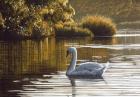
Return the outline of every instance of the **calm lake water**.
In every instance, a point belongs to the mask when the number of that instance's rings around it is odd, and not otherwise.
[[[72,38],[68,39],[64,38],[57,38],[51,37],[39,42],[30,40],[24,41],[11,41],[7,42],[3,41],[0,41],[0,97],[89,97],[104,96],[108,97],[125,96],[140,96],[140,30],[122,30],[117,32],[113,39],[93,39],[89,37],[83,38]],[[67,48],[72,46],[77,48],[78,52],[78,58],[77,63],[91,61],[98,62],[103,64],[109,61],[110,65],[107,71],[104,75],[104,80],[86,79],[79,79],[71,80],[66,77],[65,73],[68,65],[70,61],[70,57],[66,58],[66,52]]]

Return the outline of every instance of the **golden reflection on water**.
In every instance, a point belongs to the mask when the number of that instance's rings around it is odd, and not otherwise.
[[[94,41],[90,38],[89,37],[85,38],[77,38],[73,39],[57,38],[51,37],[46,39],[42,41],[34,41],[30,40],[22,41],[15,41],[7,42],[1,41],[0,44],[0,76],[7,75],[14,75],[17,77],[28,74],[34,74],[55,73],[58,71],[65,71],[67,67],[67,65],[70,59],[66,58],[66,51],[69,46],[77,46],[78,54],[78,60],[82,60],[93,61],[99,58],[103,63],[103,61],[106,62],[109,58],[109,52],[107,49],[103,48],[94,48],[96,49],[90,48],[80,48],[80,45],[93,44],[95,43],[112,44],[116,43],[116,40],[113,39],[104,41],[99,41],[101,40]]]
[[[129,76],[126,77],[127,73],[132,73],[138,73],[139,69],[134,70],[135,68],[139,68],[139,62],[140,54],[139,50],[140,48],[139,41],[139,37],[115,37],[111,39],[93,39],[89,37],[83,38],[69,38],[71,39],[61,38],[49,37],[44,40],[40,41],[33,41],[29,40],[23,41],[9,41],[11,42],[1,41],[0,44],[0,97],[38,97],[39,94],[42,97],[50,96],[52,95],[62,97],[62,95],[65,97],[70,96],[74,97],[79,97],[84,94],[86,95],[90,94],[92,95],[102,95],[106,94],[107,95],[115,91],[113,89],[118,89],[118,85],[122,86],[129,78],[132,82],[131,86],[134,83]],[[105,63],[110,60],[112,65],[108,72],[106,72],[106,78],[110,83],[110,87],[102,81],[94,80],[76,80],[73,82],[68,79],[65,74],[68,64],[69,66],[70,57],[66,58],[66,52],[67,48],[72,46],[76,47],[78,52],[78,58],[77,62],[79,63],[87,61],[97,61],[103,63]],[[128,44],[136,44],[135,47]],[[120,87],[119,93],[122,92],[121,87]],[[131,72],[131,66],[133,69],[133,71]],[[100,92],[104,93],[105,94],[100,94]],[[127,71],[126,73],[122,71]],[[119,83],[119,81],[123,81]],[[95,91],[94,93],[91,91]],[[130,84],[125,83],[128,85]],[[117,95],[118,91],[116,94]]]

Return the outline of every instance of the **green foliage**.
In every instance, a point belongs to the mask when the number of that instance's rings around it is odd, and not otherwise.
[[[82,26],[85,28],[87,28],[92,31],[92,34],[93,32],[95,36],[111,36],[115,34],[116,32],[116,26],[115,25],[110,18],[108,18],[101,16],[86,16],[88,17],[84,17],[82,20]]]

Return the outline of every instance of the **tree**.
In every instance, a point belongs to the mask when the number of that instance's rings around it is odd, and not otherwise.
[[[4,26],[6,27],[2,26],[2,31],[3,35],[8,38],[12,37],[16,37],[15,38],[20,36],[29,37],[36,37],[34,36],[40,37],[48,35],[48,33],[52,34],[53,33],[53,29],[55,24],[61,22],[61,23],[73,21],[72,17],[74,14],[74,10],[68,2],[68,0],[0,0],[0,25],[6,25]]]

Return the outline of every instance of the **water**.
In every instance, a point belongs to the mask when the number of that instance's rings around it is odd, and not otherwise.
[[[0,97],[91,97],[96,96],[100,97],[101,96],[112,97],[121,96],[119,97],[126,96],[128,97],[133,96],[140,96],[140,47],[140,30],[123,30],[116,32],[118,33],[114,38],[110,39],[91,39],[90,37],[82,38],[72,38],[68,39],[64,38],[57,38],[51,37],[39,42],[30,40],[24,41],[9,41],[11,42],[0,41]],[[105,63],[109,61],[110,65],[107,71],[104,75],[104,80],[98,79],[70,79],[66,77],[65,73],[71,57],[66,58],[66,52],[67,48],[72,46],[76,47],[78,51],[78,63],[82,62],[93,61],[101,63]]]

